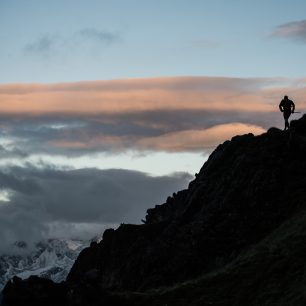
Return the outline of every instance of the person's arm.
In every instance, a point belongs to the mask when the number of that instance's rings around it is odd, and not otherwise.
[[[279,105],[279,108],[282,113],[283,111],[283,109],[282,100]]]
[[[295,105],[293,101],[292,102],[292,106],[291,104],[292,108],[292,113],[294,113],[295,109]]]

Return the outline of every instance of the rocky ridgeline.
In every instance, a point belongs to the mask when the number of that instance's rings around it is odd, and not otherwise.
[[[186,190],[181,191],[168,198],[165,203],[148,210],[144,225],[123,224],[116,230],[111,229],[105,230],[101,243],[94,243],[80,253],[65,282],[60,285],[33,277],[25,281],[16,278],[7,284],[3,292],[6,305],[34,305],[33,302],[48,305],[137,305],[137,297],[129,298],[117,292],[148,292],[149,289],[173,286],[221,270],[236,260],[244,252],[260,243],[281,225],[306,206],[306,116],[293,122],[291,130],[286,132],[273,128],[261,135],[256,137],[251,134],[237,136],[217,147]],[[178,302],[170,305],[182,305]]]

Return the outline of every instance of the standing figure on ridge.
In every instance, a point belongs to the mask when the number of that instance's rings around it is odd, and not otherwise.
[[[293,101],[288,98],[288,96],[284,96],[284,97],[280,103],[279,106],[280,111],[283,112],[283,116],[285,121],[285,126],[284,130],[288,130],[290,127],[288,120],[292,112],[293,114],[295,110],[295,105]]]

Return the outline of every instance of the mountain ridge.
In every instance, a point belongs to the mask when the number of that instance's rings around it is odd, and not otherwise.
[[[242,289],[245,285],[242,281],[234,283],[232,275],[236,273],[230,267],[238,262],[237,275],[244,275],[246,280],[253,284],[254,280],[249,276],[247,268],[253,265],[252,259],[243,271],[241,259],[267,239],[280,227],[303,211],[306,200],[306,115],[293,122],[290,131],[284,132],[272,127],[264,134],[257,136],[251,134],[236,136],[217,147],[186,190],[181,191],[168,198],[164,204],[148,210],[144,225],[123,224],[116,230],[111,229],[104,231],[102,242],[93,244],[81,252],[71,270],[65,283],[56,288],[51,283],[45,284],[46,292],[56,290],[56,301],[48,300],[49,305],[105,305],[159,305],[169,300],[170,305],[183,305],[184,296],[180,296],[186,285],[190,292],[198,292],[193,296],[189,296],[188,305],[266,305],[252,303],[252,293],[249,300]],[[14,280],[6,285],[4,292],[4,300],[7,305],[21,305],[14,296],[21,288],[27,292],[26,297],[29,303],[43,299],[36,291],[35,297],[30,293],[40,282],[39,278],[31,279],[27,281]],[[237,285],[236,293],[239,297],[232,303],[231,299],[220,301],[200,285],[201,279],[208,280],[206,288],[224,288],[224,293],[229,292],[232,283]],[[219,283],[213,278],[208,278],[215,273],[219,277],[223,275]],[[232,271],[227,277],[219,271]],[[258,269],[258,274],[264,275],[267,271]],[[207,300],[204,304],[204,296],[198,293],[201,289]],[[235,294],[233,287],[229,294]],[[189,287],[193,283],[198,285]]]

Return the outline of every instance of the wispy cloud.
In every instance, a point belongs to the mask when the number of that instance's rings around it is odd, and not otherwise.
[[[60,37],[56,35],[46,34],[44,34],[35,40],[26,44],[24,48],[24,51],[29,54],[34,54],[49,55],[52,51],[54,52],[58,43],[60,39]]]
[[[25,53],[29,54],[38,55],[43,55],[43,56],[62,53],[68,50],[80,51],[84,47],[90,43],[92,47],[97,47],[102,46],[106,47],[123,41],[121,33],[93,28],[85,28],[68,35],[59,35],[55,33],[46,33],[41,35],[37,38],[30,42],[25,45],[24,48]]]
[[[306,43],[306,20],[300,20],[302,21],[297,21],[288,23],[278,26],[276,30],[271,34],[272,37],[276,37],[290,39],[304,43]]]
[[[108,45],[122,41],[122,36],[117,32],[112,32],[103,30],[99,30],[95,28],[85,28],[76,33],[76,35],[80,36],[81,38]]]

